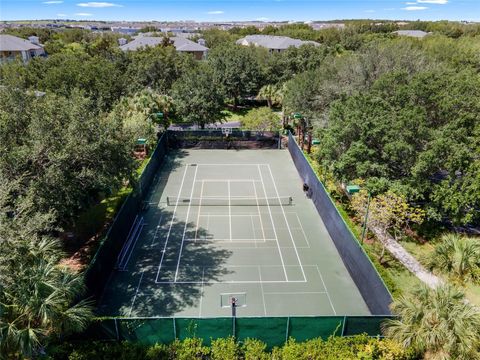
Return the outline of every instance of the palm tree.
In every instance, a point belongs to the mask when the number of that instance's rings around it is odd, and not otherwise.
[[[0,254],[4,254],[0,259],[0,267],[2,286],[0,293],[0,353],[11,359],[30,357],[51,339],[82,331],[86,328],[93,315],[91,302],[86,300],[76,301],[85,289],[82,276],[57,263],[62,256],[58,241],[53,239],[28,239],[16,238],[12,240],[0,241]],[[8,247],[9,251],[3,251]]]
[[[470,280],[475,282],[480,280],[480,243],[474,239],[466,237],[461,237],[457,234],[445,234],[442,238],[442,242],[437,246],[429,261],[430,270],[437,269],[445,273],[462,284]]]
[[[262,100],[266,100],[269,108],[272,108],[273,105],[276,104],[280,103],[281,101],[282,96],[279,88],[275,85],[270,85],[270,84],[262,87],[259,91],[258,96],[257,94],[257,99]]]
[[[444,359],[480,359],[480,311],[465,301],[463,293],[449,285],[443,285],[434,289],[430,289],[425,284],[406,296],[402,296],[392,304],[392,312],[399,317],[388,321],[384,325],[385,334],[407,347],[411,346],[418,351],[423,353],[425,359],[437,360]]]

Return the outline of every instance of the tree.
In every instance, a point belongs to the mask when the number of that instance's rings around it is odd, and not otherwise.
[[[478,309],[466,302],[463,294],[452,286],[446,285],[431,289],[424,285],[413,290],[411,294],[401,297],[392,303],[392,312],[399,317],[388,321],[384,327],[387,335],[407,347],[411,346],[420,352],[424,354],[425,359],[452,359],[467,360],[480,358],[480,313]]]
[[[221,29],[211,29],[203,30],[201,36],[206,41],[206,45],[212,50],[218,47],[235,42],[240,36],[233,35],[226,31],[222,31]]]
[[[241,121],[242,128],[249,130],[264,131],[274,131],[280,129],[280,120],[279,116],[266,107],[252,109]]]
[[[479,218],[480,195],[478,177],[480,173],[478,154],[480,148],[478,143],[480,106],[475,99],[479,96],[480,78],[470,70],[456,71],[442,69],[418,73],[412,76],[407,72],[393,72],[379,77],[369,90],[348,95],[328,105],[328,121],[326,127],[318,132],[323,141],[319,154],[319,161],[331,164],[336,177],[347,181],[358,178],[364,178],[371,189],[375,186],[377,192],[390,189],[405,195],[409,201],[421,203],[430,220],[448,219],[455,223],[475,223]],[[288,106],[294,96],[288,90],[285,102]]]
[[[463,284],[469,280],[477,283],[480,279],[480,243],[475,239],[471,238],[461,237],[457,234],[445,234],[442,238],[442,242],[436,246],[434,251],[429,260],[429,266],[431,270],[437,269]]]
[[[149,87],[160,93],[167,93],[171,88],[174,82],[186,71],[196,66],[195,60],[188,54],[179,54],[173,46],[156,46],[143,49],[128,53],[128,63],[126,73],[126,77],[129,83],[128,89],[132,92],[137,92]]]
[[[411,206],[407,203],[405,197],[396,194],[391,191],[376,196],[370,199],[368,206],[367,191],[363,189],[352,197],[351,206],[359,217],[364,220],[367,216],[367,226],[373,228],[380,230],[381,234],[385,237],[392,234],[396,242],[402,233],[409,228],[411,224],[422,224],[425,214],[421,209]],[[382,262],[385,250],[384,246],[379,261]],[[366,214],[368,208],[368,217]]]
[[[212,50],[209,55],[209,62],[213,70],[213,74],[217,84],[220,84],[227,97],[233,99],[235,109],[240,98],[256,94],[261,84],[261,77],[260,65],[255,48],[233,45],[225,45]]]
[[[281,103],[282,97],[281,91],[278,86],[272,85],[264,85],[259,91],[257,97],[257,99],[262,100],[266,100],[267,102],[268,107],[271,108],[275,104]]]
[[[58,264],[62,255],[59,242],[50,238],[27,235],[24,233],[6,232],[5,219],[2,219],[2,229],[0,237],[0,353],[10,359],[30,358],[51,340],[61,338],[73,333],[85,330],[93,315],[92,302],[85,300],[77,300],[85,290],[82,276],[73,272],[67,268]]]
[[[172,94],[177,114],[183,121],[188,122],[195,123],[203,129],[206,124],[218,122],[222,120],[223,116],[221,112],[224,106],[223,97],[217,82],[216,82],[212,72],[208,65],[204,64],[198,68],[191,70],[183,75],[174,85],[172,89]]]
[[[0,149],[0,174],[9,184],[13,184],[5,204],[13,214],[21,211],[26,214],[45,213],[53,213],[57,220],[56,225],[71,225],[76,215],[96,201],[104,194],[109,194],[130,177],[134,166],[132,155],[133,142],[124,132],[122,122],[99,115],[93,111],[91,101],[75,91],[69,98],[48,94],[40,98],[22,91],[8,88],[0,90],[0,134],[3,145]]]

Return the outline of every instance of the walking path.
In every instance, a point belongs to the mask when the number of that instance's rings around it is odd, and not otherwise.
[[[405,249],[391,236],[382,232],[379,228],[370,227],[370,229],[392,255],[394,257],[399,261],[411,272],[431,288],[435,288],[440,285],[443,284],[443,280],[427,270]]]

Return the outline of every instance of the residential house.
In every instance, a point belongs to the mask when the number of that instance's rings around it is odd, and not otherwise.
[[[419,30],[399,30],[394,32],[393,33],[393,34],[397,34],[399,36],[404,36],[418,38],[420,39],[425,37],[425,36],[429,35],[429,33]]]
[[[240,39],[236,42],[238,45],[263,47],[269,50],[270,53],[276,52],[280,52],[284,51],[290,47],[299,47],[303,45],[310,45],[319,46],[320,44],[316,42],[312,41],[305,41],[284,36],[260,35],[249,35],[245,37]]]
[[[45,52],[43,47],[38,43],[38,37],[31,36],[33,37],[28,38],[33,41],[26,40],[15,36],[10,35],[6,35],[0,34],[0,62],[12,61],[17,58],[21,58],[25,62],[29,61],[32,58],[38,56],[45,56]],[[36,42],[35,44],[32,41]]]
[[[204,46],[185,38],[176,36],[169,39],[173,42],[173,46],[176,48],[177,52],[188,53],[192,54],[196,60],[200,60],[205,58],[209,49]],[[141,48],[150,47],[154,47],[160,45],[163,41],[163,37],[138,36],[132,41],[120,47],[121,50],[126,51],[135,51]]]

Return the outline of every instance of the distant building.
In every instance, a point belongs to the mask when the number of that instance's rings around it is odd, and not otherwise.
[[[22,59],[25,62],[29,61],[32,58],[38,56],[44,56],[45,52],[42,46],[38,42],[38,37],[33,36],[28,39],[30,39],[36,42],[36,43],[15,36],[2,34],[0,37],[0,62],[12,61],[18,57]]]
[[[428,35],[429,35],[429,33],[419,30],[399,30],[392,33],[399,35],[400,36],[404,36],[418,38],[423,38]]]
[[[172,37],[170,38],[173,42],[173,46],[176,48],[177,52],[189,53],[193,55],[195,59],[200,60],[205,58],[209,49],[204,46],[182,37]],[[126,51],[135,51],[141,48],[150,47],[154,47],[160,45],[163,41],[163,37],[157,37],[139,36],[134,40],[120,47],[121,50]]]
[[[269,50],[269,52],[280,52],[284,51],[290,47],[299,47],[303,45],[310,45],[319,46],[320,44],[316,42],[312,41],[305,41],[288,37],[282,36],[260,35],[249,35],[245,37],[240,39],[235,42],[239,45],[248,46],[253,45],[259,47],[263,47]]]

